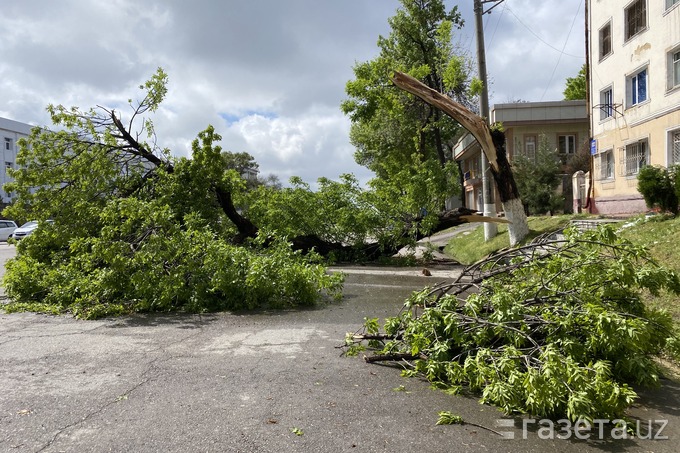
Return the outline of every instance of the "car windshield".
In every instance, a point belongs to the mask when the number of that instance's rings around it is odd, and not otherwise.
[[[31,221],[22,225],[21,228],[25,228],[30,227],[37,226],[38,222],[36,221]]]

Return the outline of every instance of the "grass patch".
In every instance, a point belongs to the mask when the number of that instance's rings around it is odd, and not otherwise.
[[[634,243],[644,246],[649,250],[652,257],[661,265],[675,272],[680,273],[680,233],[680,217],[674,218],[668,216],[658,215],[650,217],[640,216],[630,219],[625,227],[620,230],[618,234]],[[647,302],[650,306],[667,310],[673,317],[676,322],[680,324],[680,297],[664,292],[657,297],[648,296]]]
[[[470,232],[465,232],[453,238],[447,245],[444,252],[462,264],[471,264],[478,261],[492,253],[505,248],[509,247],[509,241],[507,225],[503,224],[498,224],[498,235],[487,243],[484,239],[484,228],[482,224]],[[587,216],[581,215],[559,215],[557,216],[543,216],[529,217],[528,221],[530,232],[523,242],[524,243],[530,242],[532,239],[545,233],[557,230],[569,224],[569,220],[580,218],[587,218]]]

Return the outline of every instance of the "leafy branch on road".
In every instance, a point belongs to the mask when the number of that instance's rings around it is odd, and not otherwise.
[[[402,365],[406,376],[423,375],[436,386],[455,394],[465,389],[480,395],[482,402],[496,405],[507,413],[523,412],[542,417],[565,417],[571,419],[617,418],[638,397],[632,386],[658,384],[660,370],[653,357],[666,353],[677,355],[679,342],[671,318],[667,313],[647,307],[643,301],[643,294],[655,295],[666,290],[680,294],[680,281],[677,275],[657,265],[643,249],[621,239],[608,227],[580,235],[568,230],[565,239],[539,238],[530,245],[500,252],[468,267],[455,282],[437,285],[412,294],[398,315],[385,320],[381,329],[376,319],[367,319],[361,331],[347,335],[345,346],[347,354],[372,351],[365,359],[369,362],[392,362]]]

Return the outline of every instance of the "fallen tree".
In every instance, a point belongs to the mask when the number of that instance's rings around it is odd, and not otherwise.
[[[466,268],[456,282],[434,286],[413,294],[397,316],[386,319],[381,330],[377,319],[369,319],[360,331],[346,335],[345,352],[352,355],[369,349],[373,353],[365,356],[366,362],[391,362],[402,366],[406,376],[422,375],[441,388],[456,394],[465,389],[481,396],[481,401],[496,405],[508,413],[520,412],[542,417],[577,419],[614,419],[620,417],[637,396],[632,386],[657,384],[661,372],[653,358],[667,351],[678,357],[678,337],[669,314],[646,306],[642,298],[643,293],[657,294],[664,289],[680,294],[680,281],[676,274],[655,264],[643,249],[618,238],[611,229],[605,228],[580,235],[571,230],[564,239],[541,238],[529,245],[504,251]]]
[[[18,244],[18,256],[8,264],[4,287],[18,309],[27,308],[57,312],[69,311],[85,318],[136,311],[190,310],[197,311],[313,304],[325,294],[339,296],[342,277],[327,275],[321,257],[367,259],[394,254],[397,250],[429,234],[465,222],[486,220],[469,209],[440,213],[442,191],[432,187],[428,163],[416,160],[399,184],[366,192],[347,176],[342,183],[326,181],[317,193],[306,188],[248,190],[242,176],[227,168],[215,129],[209,125],[192,143],[192,158],[172,156],[169,150],[159,146],[152,122],[144,116],[157,110],[166,93],[167,76],[161,69],[141,87],[145,94],[140,102],[130,101],[131,112],[126,119],[116,110],[100,106],[85,111],[61,106],[48,106],[56,131],[36,127],[26,140],[21,140],[13,182],[5,187],[16,199],[3,215],[19,220],[40,220],[38,231]]]

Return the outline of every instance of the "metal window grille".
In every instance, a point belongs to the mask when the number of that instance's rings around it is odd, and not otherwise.
[[[621,165],[622,175],[629,176],[635,175],[639,172],[641,168],[648,164],[648,158],[647,141],[641,141],[627,145],[623,150]]]
[[[630,38],[639,32],[646,28],[646,0],[638,0],[625,10],[626,24],[626,39]]]
[[[603,120],[612,116],[613,116],[613,92],[611,88],[601,91],[600,100],[601,104],[600,108],[601,114],[601,120]]]
[[[536,137],[532,136],[527,136],[525,139],[525,156],[531,160],[535,160],[536,156]]]
[[[612,179],[614,176],[614,165],[613,152],[610,150],[602,153],[598,155],[594,163],[595,168],[594,173],[598,180],[603,180]]]
[[[676,164],[680,164],[680,130],[672,132],[671,142],[672,162]]]
[[[601,29],[599,34],[600,42],[600,53],[599,57],[601,59],[608,55],[611,51],[611,23],[608,23]]]

